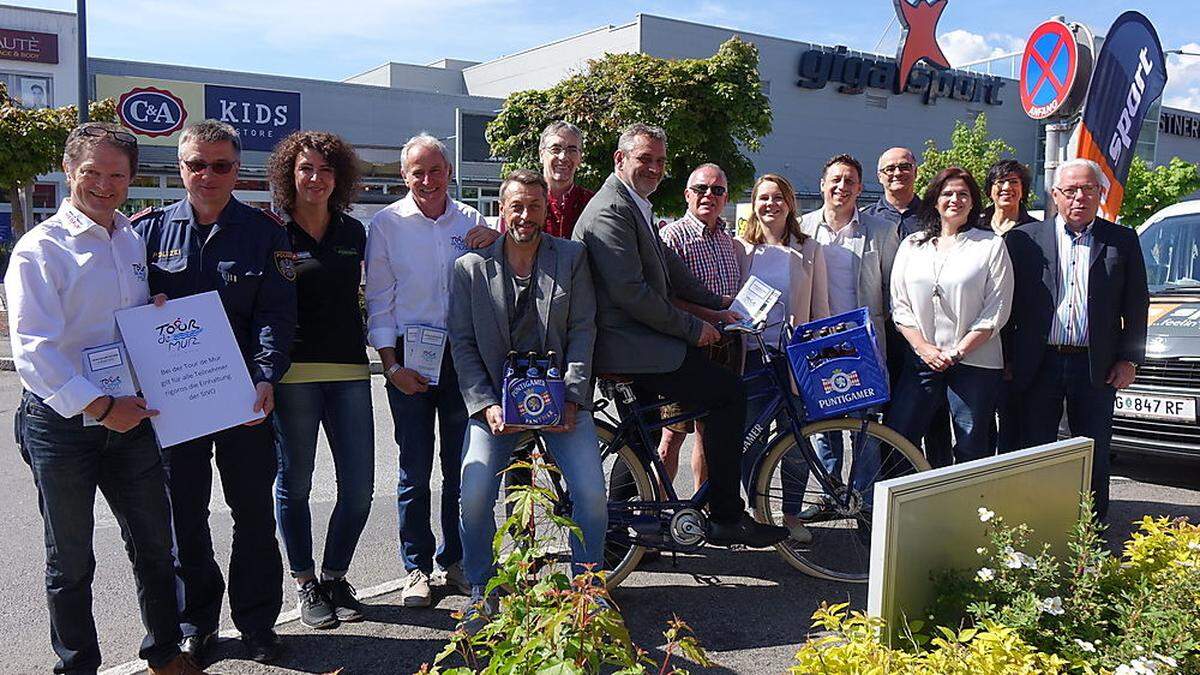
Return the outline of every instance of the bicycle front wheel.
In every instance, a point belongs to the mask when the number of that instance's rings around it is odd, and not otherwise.
[[[760,522],[786,526],[793,534],[775,547],[788,563],[808,575],[829,580],[863,583],[869,578],[873,486],[877,481],[928,470],[930,466],[920,451],[897,432],[879,423],[851,418],[837,418],[805,425],[800,432],[813,447],[823,466],[810,469],[797,438],[790,432],[778,436],[771,441],[755,475],[753,502]],[[817,471],[829,475],[834,486],[832,495],[816,478]]]

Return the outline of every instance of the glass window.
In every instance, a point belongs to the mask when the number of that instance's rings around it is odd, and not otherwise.
[[[57,209],[58,205],[57,194],[57,185],[52,183],[38,183],[34,185],[33,193],[32,206],[35,209]]]
[[[160,187],[160,176],[154,175],[140,175],[135,177],[131,183],[131,187],[156,188]]]
[[[1190,289],[1194,293],[1200,286],[1200,214],[1189,214],[1166,218],[1146,228],[1139,237],[1147,270],[1148,284],[1153,292],[1159,292],[1175,289]]]
[[[176,175],[169,175],[165,177],[165,187],[170,188],[179,188],[181,189],[185,187],[182,178]]]
[[[267,180],[253,179],[240,179],[236,181],[234,189],[237,190],[250,190],[265,191],[269,190],[269,186]]]

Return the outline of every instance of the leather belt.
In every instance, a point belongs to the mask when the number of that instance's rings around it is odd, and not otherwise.
[[[1088,347],[1084,346],[1062,345],[1048,345],[1047,348],[1060,354],[1072,355],[1079,354],[1086,354],[1088,351]]]

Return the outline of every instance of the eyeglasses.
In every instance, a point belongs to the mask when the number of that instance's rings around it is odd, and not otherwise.
[[[553,145],[546,148],[546,150],[553,156],[564,155],[570,157],[578,157],[581,153],[580,147],[574,146],[569,146]]]
[[[236,162],[231,162],[224,160],[220,160],[210,163],[200,160],[181,160],[181,163],[192,173],[198,174],[209,168],[216,174],[222,175],[227,174],[236,166]]]
[[[135,136],[127,132],[121,131],[114,131],[98,125],[85,125],[76,129],[74,133],[78,136],[85,136],[99,138],[110,136],[116,141],[125,145],[133,146],[137,146],[137,140]]]
[[[1088,198],[1098,195],[1099,189],[1096,185],[1082,185],[1084,186],[1070,187],[1063,188],[1061,187],[1055,187],[1059,192],[1069,199],[1074,199],[1078,194]]]
[[[720,197],[726,194],[727,190],[726,186],[699,184],[695,184],[688,188],[696,194],[701,197],[705,196],[710,190],[714,197]]]
[[[912,171],[914,168],[914,164],[910,162],[903,162],[885,166],[878,169],[879,173],[883,174],[902,173],[906,173]]]

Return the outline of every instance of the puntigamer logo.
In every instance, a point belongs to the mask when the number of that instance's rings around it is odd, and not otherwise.
[[[120,96],[117,107],[118,116],[124,125],[137,133],[151,137],[168,136],[182,129],[187,116],[187,110],[182,100],[169,91],[152,87],[136,87]]]
[[[165,346],[169,352],[180,352],[199,344],[198,337],[204,330],[195,318],[185,320],[177,317],[174,321],[168,322],[154,327],[158,334],[158,343]]]

